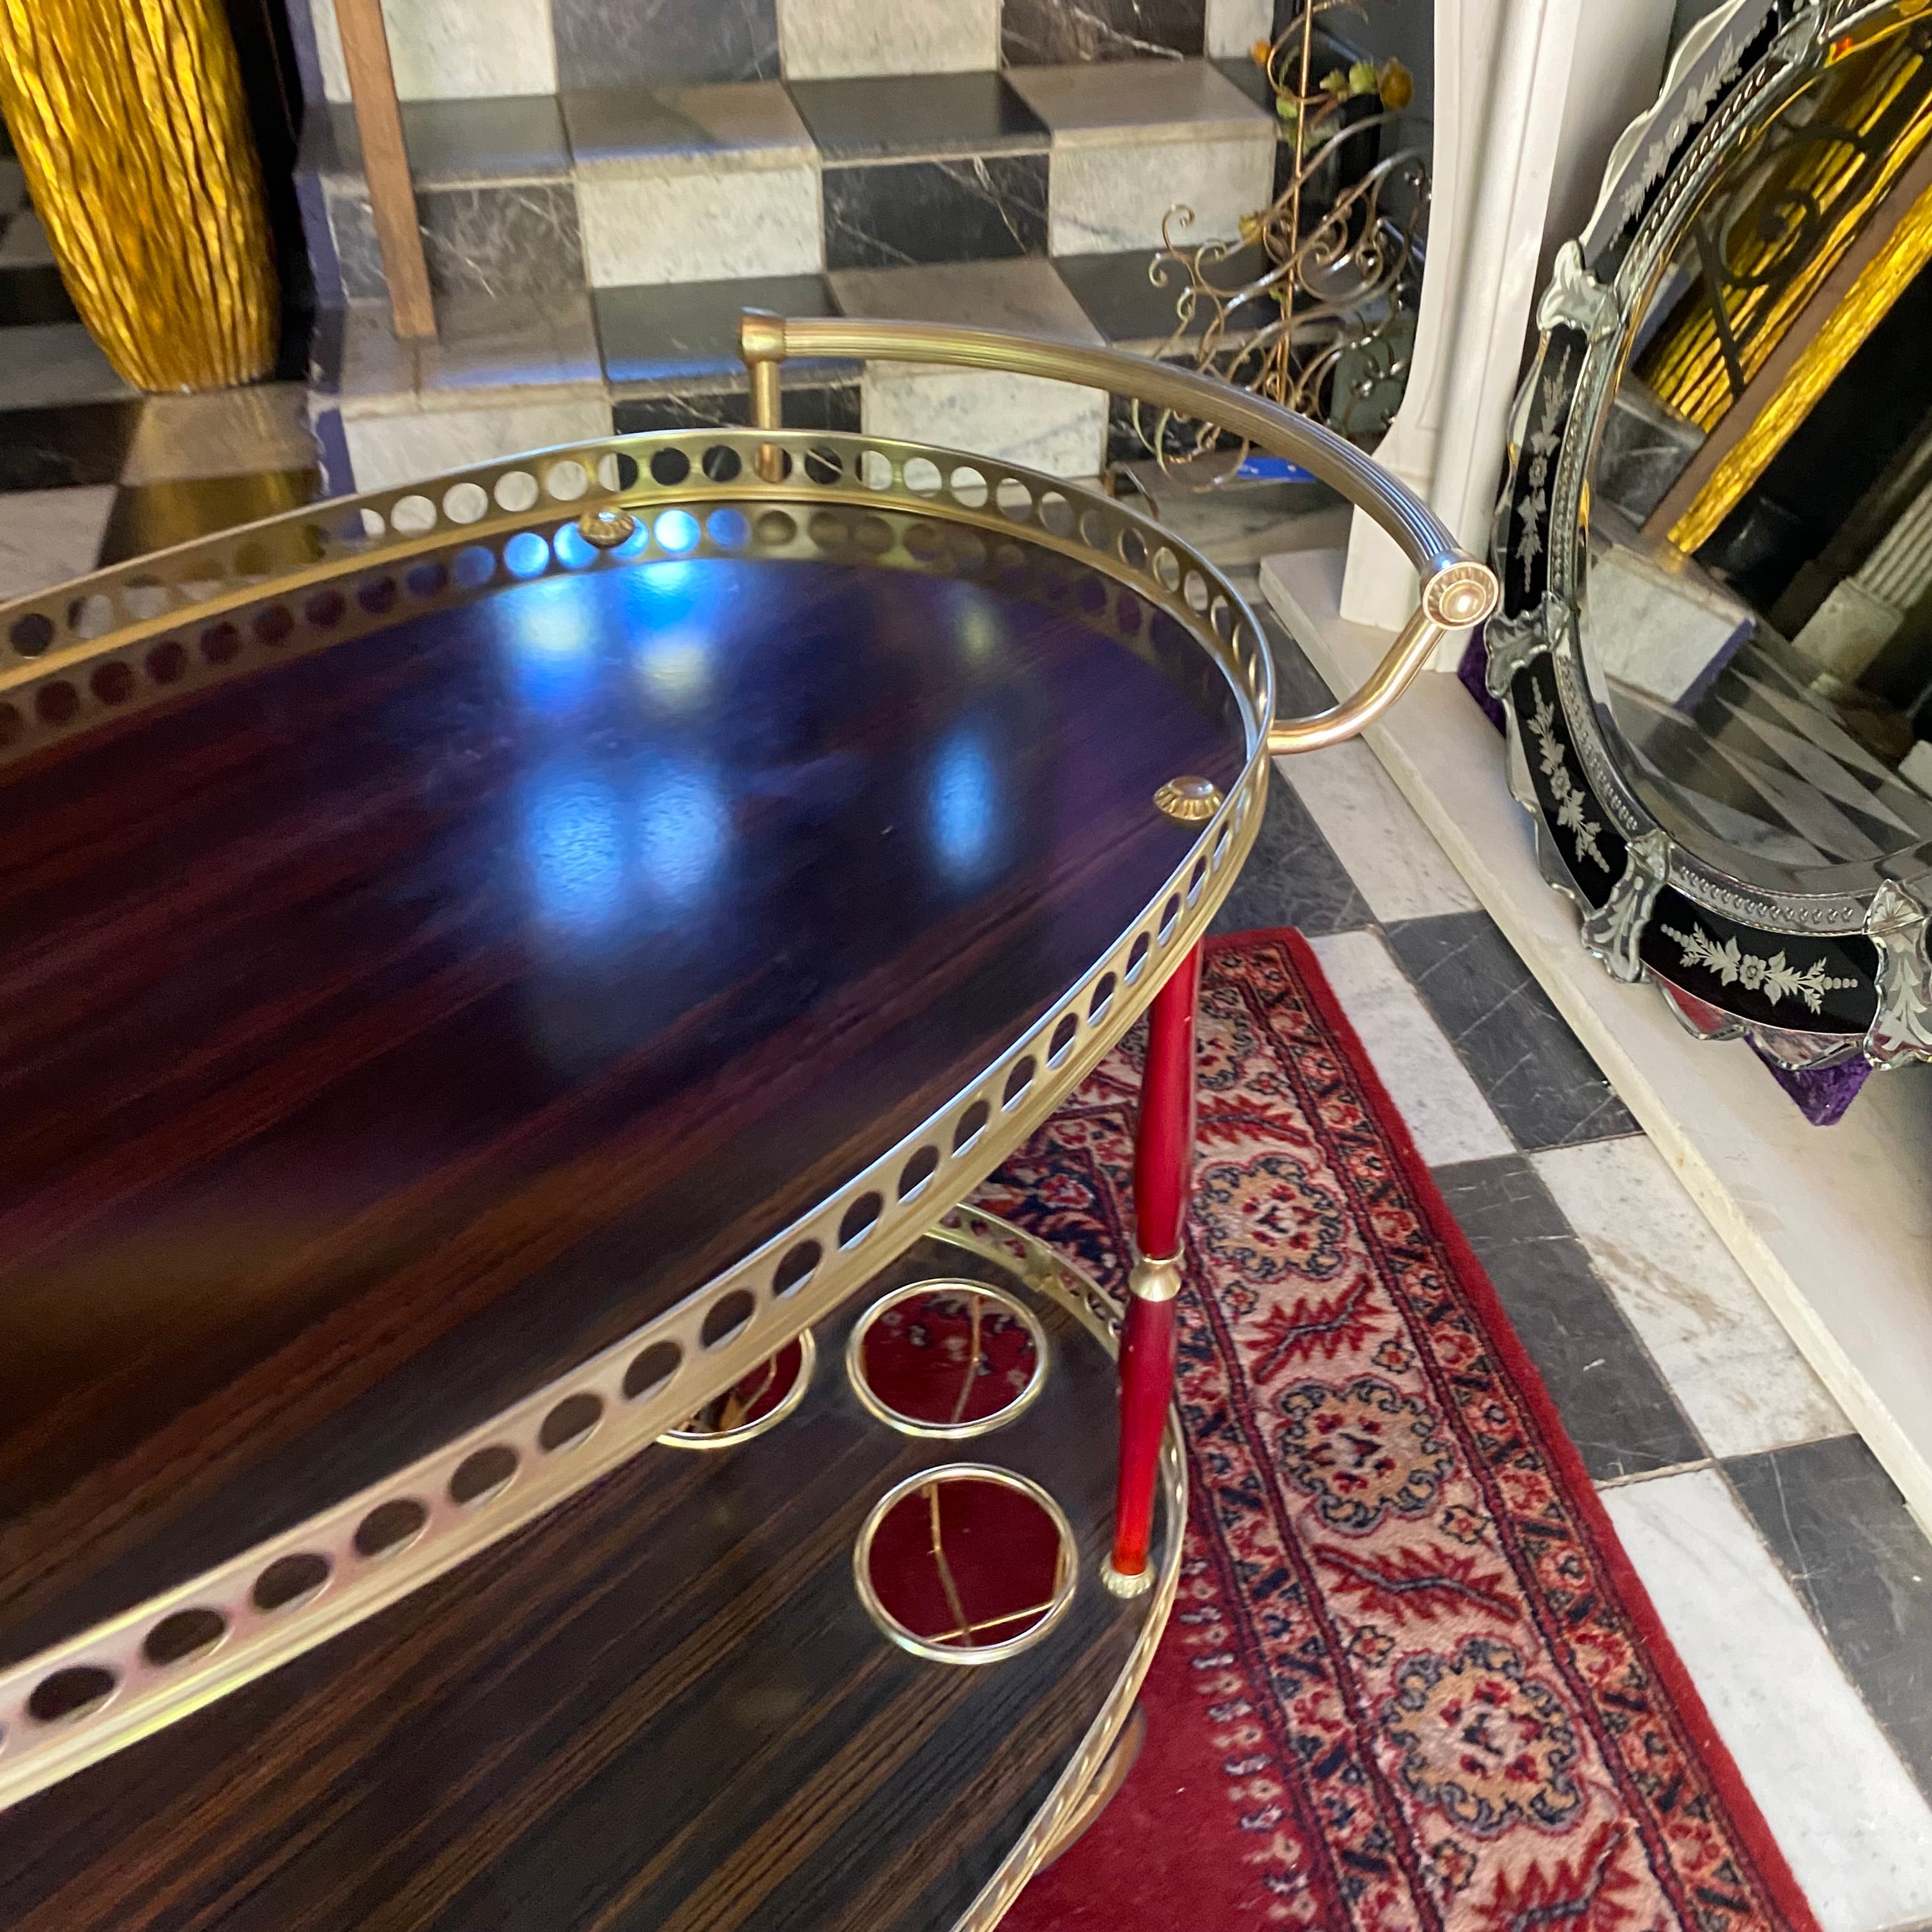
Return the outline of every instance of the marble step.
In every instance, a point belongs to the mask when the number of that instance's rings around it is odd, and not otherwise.
[[[651,88],[572,88],[556,94],[406,101],[402,110],[433,288],[440,296],[551,293],[560,287],[622,288],[983,260],[1114,254],[1157,247],[1171,210],[1192,211],[1177,232],[1187,242],[1234,238],[1242,218],[1265,207],[1276,186],[1281,129],[1252,63],[1152,58],[980,71]],[[386,293],[352,111],[340,104],[317,106],[307,122],[297,178],[320,297],[326,305],[382,298]]]

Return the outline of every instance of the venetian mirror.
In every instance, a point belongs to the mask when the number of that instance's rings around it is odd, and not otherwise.
[[[1932,902],[1932,0],[1796,8],[1770,0],[1736,0],[1701,21],[1679,50],[1658,104],[1618,142],[1588,231],[1564,248],[1539,310],[1540,348],[1517,402],[1494,551],[1505,601],[1487,636],[1489,688],[1507,704],[1515,788],[1536,817],[1545,872],[1583,908],[1585,943],[1620,977],[1654,980],[1694,1032],[1748,1035],[1779,1068],[1801,1071],[1932,1058],[1924,908]]]

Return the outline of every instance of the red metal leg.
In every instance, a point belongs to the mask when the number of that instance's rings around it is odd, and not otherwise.
[[[1180,1286],[1183,1229],[1191,1190],[1195,1132],[1194,1042],[1201,958],[1198,945],[1156,996],[1153,1005],[1136,1138],[1135,1200],[1138,1255],[1132,1270],[1120,1354],[1120,1434],[1114,1547],[1105,1580],[1120,1594],[1136,1594],[1151,1582],[1149,1559],[1160,1442],[1172,1398],[1175,1365],[1174,1300]]]

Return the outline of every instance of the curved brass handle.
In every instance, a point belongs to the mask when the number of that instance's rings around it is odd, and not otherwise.
[[[1490,567],[1463,553],[1446,526],[1416,496],[1352,445],[1310,418],[1208,376],[1117,350],[1046,340],[1021,334],[950,325],[840,318],[791,320],[750,309],[740,316],[740,350],[749,375],[754,427],[782,428],[778,364],[789,356],[928,362],[1036,376],[1122,394],[1222,426],[1264,451],[1295,461],[1368,513],[1395,542],[1420,577],[1421,600],[1382,662],[1356,692],[1330,710],[1304,719],[1275,721],[1268,734],[1270,752],[1281,754],[1313,749],[1354,736],[1396,701],[1447,633],[1482,621],[1497,608],[1500,590]]]

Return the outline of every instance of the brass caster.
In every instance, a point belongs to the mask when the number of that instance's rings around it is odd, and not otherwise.
[[[1130,1599],[1146,1593],[1151,1587],[1155,1576],[1151,1564],[1137,1574],[1128,1575],[1116,1570],[1109,1558],[1101,1564],[1101,1579],[1106,1589],[1118,1598]]]

